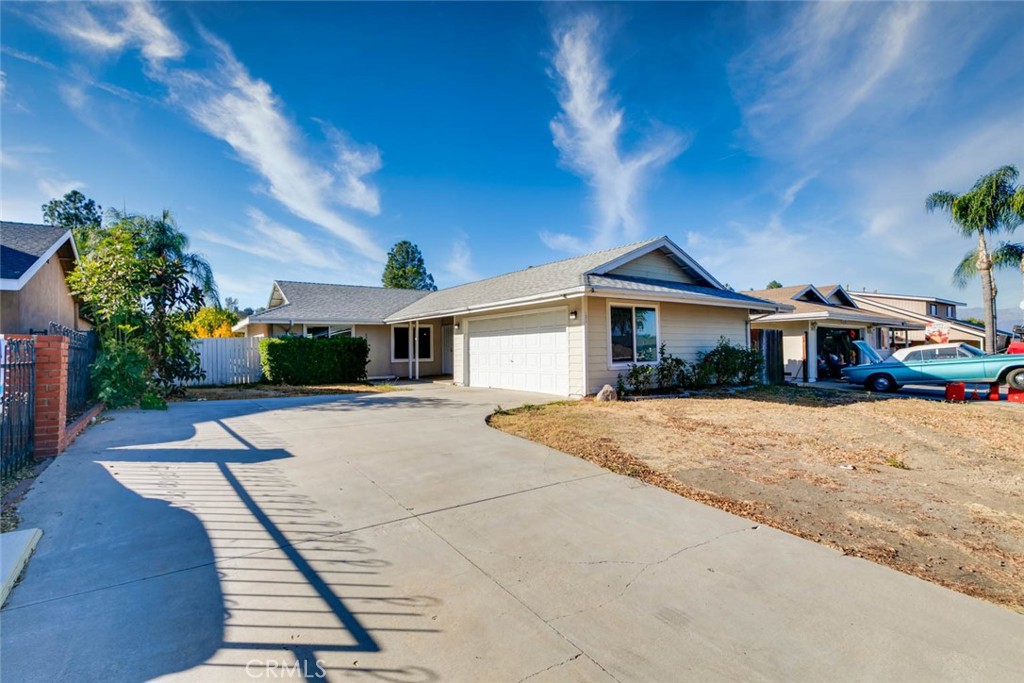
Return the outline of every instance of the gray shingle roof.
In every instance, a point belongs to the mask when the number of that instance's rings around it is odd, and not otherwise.
[[[275,281],[276,286],[281,290],[287,303],[250,316],[249,323],[255,323],[293,320],[326,323],[382,323],[387,316],[428,295],[425,291],[287,281]]]
[[[44,225],[2,221],[0,225],[0,278],[17,280],[37,262],[46,252],[63,238],[68,232],[67,228]]]
[[[584,286],[586,273],[620,257],[664,238],[656,238],[541,265],[470,283],[437,291],[390,316],[390,320],[400,321],[464,311],[471,308],[571,289]]]
[[[732,291],[702,286],[635,277],[612,275],[589,275],[587,284],[599,288],[609,288],[640,293],[680,295],[695,302],[717,302],[726,301],[747,304],[753,309],[774,310],[780,306],[784,309],[790,308],[787,304],[768,301]]]

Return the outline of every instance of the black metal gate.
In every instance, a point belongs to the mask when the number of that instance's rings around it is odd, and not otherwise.
[[[28,462],[31,458],[34,444],[35,364],[35,341],[31,339],[1,339],[0,344],[0,384],[2,388],[2,401],[0,405],[0,473],[5,478]]]
[[[96,358],[97,344],[96,333],[73,330],[52,321],[49,325],[50,334],[64,336],[69,339],[66,418],[70,422],[86,411],[93,403],[91,376],[91,367]]]

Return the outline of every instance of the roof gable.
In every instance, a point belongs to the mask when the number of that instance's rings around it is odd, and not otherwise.
[[[699,263],[680,248],[665,235],[639,245],[633,250],[591,270],[588,274],[616,275],[690,284],[724,290],[724,286],[708,273]]]
[[[70,260],[77,260],[77,253],[71,231],[63,227],[2,221],[0,228],[0,289],[9,290],[20,290],[46,262],[66,244],[70,245]]]
[[[825,285],[817,288],[826,298],[830,302],[834,304],[856,308],[857,304],[853,299],[841,285]]]

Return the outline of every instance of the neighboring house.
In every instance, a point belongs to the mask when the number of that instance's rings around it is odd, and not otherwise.
[[[72,295],[65,278],[77,263],[78,253],[71,231],[60,227],[2,221],[0,225],[0,332],[10,334],[46,333],[49,323],[53,321],[72,329],[88,329],[90,325],[79,317],[78,303]]]
[[[791,310],[752,317],[751,323],[754,329],[783,331],[782,347],[785,376],[796,381],[814,382],[826,376],[839,378],[839,369],[844,365],[858,363],[858,352],[852,342],[859,339],[868,341],[877,348],[883,340],[879,330],[921,330],[924,325],[861,308],[843,287],[835,284],[821,287],[806,284],[782,288],[746,291],[747,295],[791,306]]]
[[[673,355],[692,360],[698,352],[711,349],[723,337],[739,345],[748,345],[751,313],[773,313],[790,307],[730,291],[667,237],[662,237],[538,266],[434,292],[275,282],[268,310],[243,320],[234,328],[252,335],[311,334],[351,334],[369,339],[371,357],[367,375],[413,377],[451,373],[455,384],[524,390],[567,396],[591,395],[626,371],[630,363],[656,363],[661,343]]]
[[[984,347],[985,334],[983,326],[957,319],[957,307],[965,305],[964,303],[937,297],[850,291],[850,295],[861,308],[878,312],[922,325],[924,329],[892,330],[887,343],[901,346],[929,343],[964,342],[980,348]],[[999,329],[997,336],[997,348],[1004,349],[1009,341],[1011,333]]]

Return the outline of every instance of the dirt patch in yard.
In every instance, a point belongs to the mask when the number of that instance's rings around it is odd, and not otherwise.
[[[172,401],[260,399],[270,398],[370,393],[382,393],[403,390],[393,384],[383,383],[378,384],[358,383],[306,386],[279,385],[258,383],[215,387],[189,387],[183,395],[171,397]]]
[[[491,417],[491,424],[501,430],[539,442],[710,505],[892,567],[964,593],[1024,611],[1024,410],[1011,404],[954,404],[912,399],[882,399],[855,393],[785,388],[694,398],[605,403],[586,401],[503,411]]]

